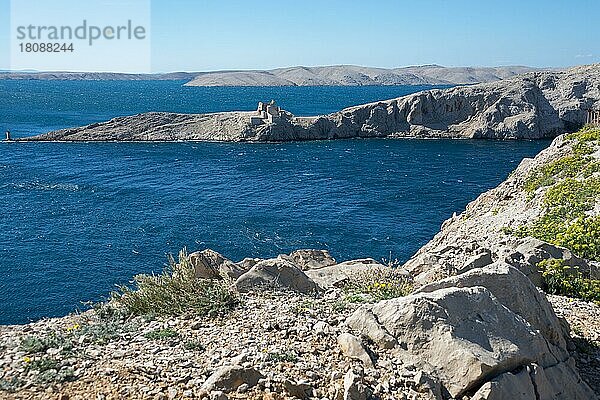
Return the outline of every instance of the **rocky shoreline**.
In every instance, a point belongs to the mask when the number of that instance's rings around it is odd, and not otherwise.
[[[437,235],[403,266],[368,259],[337,262],[326,251],[301,250],[269,260],[250,259],[234,262],[211,250],[182,255],[167,275],[137,278],[137,291],[128,289],[86,313],[24,325],[0,327],[0,397],[10,399],[270,399],[364,400],[369,399],[487,400],[500,399],[548,400],[596,399],[600,393],[600,306],[598,248],[598,231],[593,230],[600,215],[600,129],[586,129],[574,134],[560,136],[534,159],[525,159],[506,181],[469,204],[464,212],[447,220]],[[556,236],[541,241],[535,224],[550,222],[554,206],[562,207]],[[577,249],[579,256],[559,244],[559,239],[569,239],[569,227],[582,223],[585,229],[565,243]],[[180,292],[183,283],[207,295],[210,302]],[[204,313],[178,311],[168,314],[180,304],[189,304]],[[579,295],[588,300],[547,294],[541,289]],[[183,298],[187,303],[176,304],[172,298]]]
[[[18,141],[214,141],[237,142],[275,142],[383,137],[442,138],[537,139],[554,137],[561,133],[575,131],[586,123],[587,110],[598,106],[600,102],[600,65],[590,65],[561,71],[532,72],[496,82],[456,87],[450,89],[425,91],[395,99],[348,108],[328,115],[309,117],[298,117],[279,109],[271,114],[263,114],[260,108],[255,112],[228,112],[209,114],[183,114],[156,112],[116,118],[109,121],[76,128],[64,129],[22,139]]]

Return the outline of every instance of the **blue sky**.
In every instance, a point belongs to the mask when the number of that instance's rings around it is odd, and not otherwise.
[[[559,67],[600,62],[600,0],[518,0],[491,1],[453,0],[372,0],[368,1],[336,0],[305,1],[175,0],[169,1],[151,0],[151,29],[152,68],[154,72],[179,70],[196,71],[226,69],[262,69],[298,65],[354,64],[367,66],[392,67],[435,63],[448,66],[482,66],[505,65],[551,66]],[[10,0],[0,0],[0,70],[9,68]]]

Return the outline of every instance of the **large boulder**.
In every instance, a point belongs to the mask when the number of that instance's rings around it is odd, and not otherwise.
[[[347,322],[348,326],[369,337],[371,330],[364,330],[365,321],[377,321],[381,330],[396,340],[397,344],[393,350],[401,362],[412,364],[439,380],[446,392],[455,399],[478,390],[484,384],[505,373],[518,370],[534,362],[546,371],[561,365],[562,375],[552,375],[557,380],[554,387],[580,382],[580,378],[563,354],[555,352],[543,335],[523,318],[506,307],[484,286],[458,288],[453,287],[418,293],[402,298],[398,298],[360,307]],[[575,399],[594,398],[593,393],[584,383],[580,383]],[[557,399],[567,399],[562,394],[553,389]]]
[[[205,249],[205,250],[194,252],[189,255],[189,259],[194,269],[196,278],[203,279],[216,279],[220,278],[219,268],[226,263],[231,263],[231,261],[212,249]]]
[[[517,370],[504,373],[482,385],[470,400],[534,400],[583,399],[593,399],[597,397],[577,377],[568,371],[562,376],[564,364],[560,363],[560,376],[556,376],[555,367],[543,368],[536,364],[530,364]],[[567,381],[573,377],[576,380]]]
[[[600,272],[595,265],[575,255],[568,249],[548,243],[532,237],[525,237],[515,246],[514,250],[509,252],[505,259],[506,262],[523,272],[537,287],[542,287],[543,283],[543,279],[537,267],[541,261],[549,259],[556,259],[563,260],[564,265],[577,268],[582,273],[594,279],[600,279]]]
[[[516,269],[505,263],[498,262],[482,268],[474,269],[462,274],[444,279],[422,287],[416,292],[433,292],[440,289],[456,287],[461,288],[479,286],[487,288],[502,304],[518,315],[522,317],[536,329],[540,331],[546,339],[559,348],[555,351],[566,351],[566,343],[565,338],[567,334],[553,310],[551,305],[546,298],[527,277]]]
[[[194,252],[189,255],[189,259],[194,269],[196,278],[203,279],[218,279],[225,277],[236,279],[249,269],[240,263],[236,264],[219,253],[210,249],[205,249],[205,250]]]
[[[317,269],[337,264],[335,260],[330,254],[327,250],[301,249],[292,252],[290,256],[294,263],[298,266],[303,270]]]
[[[251,387],[255,386],[260,379],[265,377],[260,372],[253,368],[249,367],[244,367],[237,365],[230,365],[226,366],[223,366],[214,371],[203,384],[202,387],[205,391],[209,392],[215,390],[221,390],[227,392],[233,391],[243,384],[245,384]]]
[[[260,261],[247,272],[242,275],[236,280],[235,285],[238,291],[245,292],[256,289],[273,288],[282,288],[291,290],[302,293],[311,293],[319,291],[316,283],[312,280],[299,268],[285,257],[278,257],[278,258]]]
[[[336,287],[351,279],[353,274],[370,271],[375,271],[380,268],[389,268],[371,258],[367,258],[365,259],[360,259],[347,261],[337,264],[317,269],[313,269],[305,271],[306,275],[310,277],[314,281],[322,288]]]

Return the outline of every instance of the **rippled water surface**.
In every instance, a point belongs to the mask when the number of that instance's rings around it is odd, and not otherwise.
[[[148,143],[0,143],[0,323],[21,323],[38,318],[65,314],[77,308],[81,301],[102,299],[116,284],[128,282],[133,274],[161,270],[166,253],[175,253],[185,245],[191,250],[210,247],[235,260],[248,256],[267,257],[304,247],[327,248],[338,259],[370,256],[406,259],[437,232],[441,222],[482,192],[500,183],[523,157],[535,155],[547,142],[516,142],[425,140],[353,140],[279,144]],[[2,90],[0,125],[9,126],[21,136],[59,127],[83,124],[147,109],[215,111],[220,105],[214,92],[227,99],[230,109],[251,107],[251,99],[276,97],[296,114],[322,113],[347,105],[400,95],[412,88],[229,88],[223,92],[183,88],[172,82],[21,82],[0,82]],[[124,100],[127,86],[136,95]],[[7,105],[10,95],[19,99]],[[51,92],[51,102],[41,92]]]

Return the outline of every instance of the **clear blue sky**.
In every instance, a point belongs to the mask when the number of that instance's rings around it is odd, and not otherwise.
[[[349,64],[388,67],[434,63],[449,66],[491,66],[495,65],[564,66],[600,62],[600,0],[508,0],[500,1],[478,0],[362,0],[252,1],[152,0],[152,68],[154,72],[181,70],[196,71],[226,69],[263,69],[283,66]],[[10,0],[0,0],[0,70],[9,67]]]

